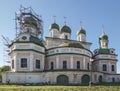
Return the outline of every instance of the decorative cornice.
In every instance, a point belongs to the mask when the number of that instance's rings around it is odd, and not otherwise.
[[[46,53],[42,52],[32,49],[15,49],[13,50],[8,54],[10,54],[14,51],[33,51],[38,53],[46,55],[44,54]]]
[[[116,59],[110,59],[103,58],[99,59],[94,59],[94,61],[106,60],[109,61],[107,60],[114,61],[119,61]]]
[[[77,47],[70,47],[64,46],[60,46],[58,47],[57,47],[46,49],[46,51],[53,50],[51,49],[63,48],[75,48]],[[83,49],[89,51],[93,56],[93,53],[89,50],[85,48],[78,48],[79,49]]]
[[[85,56],[91,58],[90,56],[84,54],[76,53],[55,53],[57,54],[46,55],[46,57],[48,57],[58,55],[80,55]]]

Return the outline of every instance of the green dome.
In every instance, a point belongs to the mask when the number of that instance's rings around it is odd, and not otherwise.
[[[77,34],[79,35],[80,34],[85,34],[86,36],[86,31],[85,30],[81,28],[78,32]]]
[[[26,24],[30,24],[36,26],[37,28],[37,21],[32,17],[25,17],[24,20]]]
[[[30,36],[30,42],[34,43],[43,47],[45,47],[42,41],[42,40],[39,39],[39,38],[32,36]]]
[[[108,36],[106,35],[101,35],[100,38],[100,40],[104,39],[102,40],[108,40]]]
[[[71,29],[67,26],[65,25],[61,28],[60,33],[67,33],[71,34]]]
[[[79,43],[64,43],[59,46],[61,47],[68,47],[81,48],[85,48]]]
[[[55,23],[53,23],[52,25],[51,23],[50,30],[52,29],[56,29],[59,30],[59,25]]]
[[[98,50],[98,54],[110,54],[110,49],[105,48],[101,48]]]

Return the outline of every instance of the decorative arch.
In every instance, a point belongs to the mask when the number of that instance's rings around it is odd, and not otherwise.
[[[90,80],[90,76],[86,74],[82,76],[81,81],[82,84],[89,84]]]
[[[69,80],[68,76],[64,75],[59,75],[57,78],[57,84],[61,85],[65,85],[69,84]]]

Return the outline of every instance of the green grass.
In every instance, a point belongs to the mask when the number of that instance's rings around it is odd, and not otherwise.
[[[0,85],[0,91],[120,91],[120,85],[118,86],[119,85],[116,86],[105,85],[107,86],[100,85],[92,86],[91,87],[89,86],[29,86],[15,85]]]

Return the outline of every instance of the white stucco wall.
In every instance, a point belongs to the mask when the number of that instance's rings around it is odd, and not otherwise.
[[[69,80],[69,84],[80,84],[81,82],[82,77],[83,75],[87,75],[91,76],[90,72],[88,71],[56,71],[52,72],[54,71],[51,71],[47,72],[8,72],[2,73],[2,82],[5,83],[17,83],[21,84],[20,83],[24,84],[31,83],[48,83],[48,82],[52,84],[56,84],[57,82],[57,77],[60,75],[65,75],[67,76]],[[99,72],[92,72],[92,82],[94,83],[99,82],[99,78],[100,74],[102,77],[102,81],[105,82],[110,82],[112,81],[111,78],[114,77],[116,82],[120,82],[120,75],[110,75],[109,73],[109,75]]]

